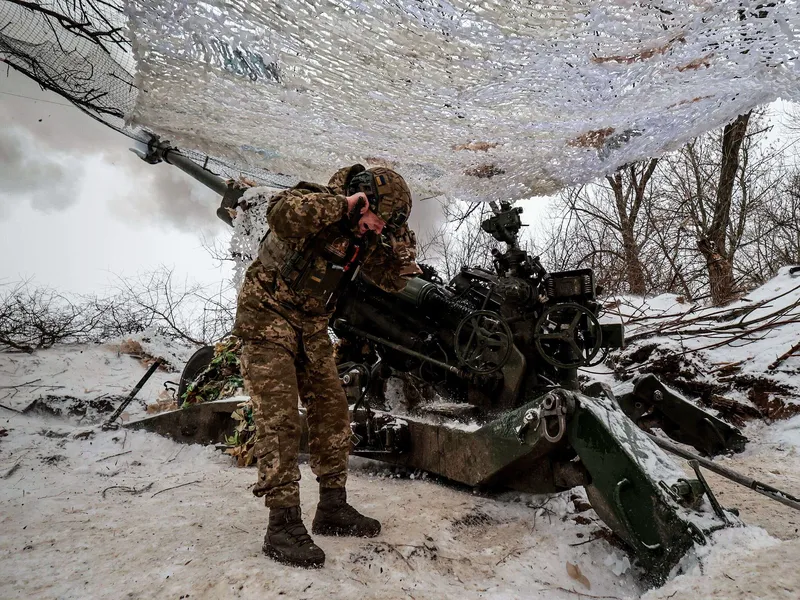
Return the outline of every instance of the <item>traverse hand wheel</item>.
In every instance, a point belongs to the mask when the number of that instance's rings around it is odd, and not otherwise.
[[[499,370],[508,362],[513,346],[513,337],[507,322],[495,312],[486,310],[480,310],[471,313],[460,322],[455,331],[454,342],[456,355],[460,363],[474,373],[483,375],[493,373]]]
[[[577,368],[589,365],[600,349],[602,342],[601,326],[597,318],[588,308],[576,303],[565,303],[548,307],[537,321],[534,336],[536,347],[543,359],[551,365],[562,368]]]

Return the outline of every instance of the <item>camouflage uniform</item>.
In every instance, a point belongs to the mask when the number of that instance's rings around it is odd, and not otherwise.
[[[327,327],[336,302],[327,302],[321,294],[294,289],[281,270],[283,263],[276,254],[296,251],[321,242],[326,251],[341,252],[357,239],[341,223],[348,217],[344,183],[353,167],[338,172],[326,186],[303,182],[270,198],[267,216],[271,231],[262,242],[257,260],[249,267],[239,296],[234,334],[243,340],[242,367],[253,405],[256,425],[255,453],[259,472],[253,494],[264,497],[268,508],[299,506],[299,470],[297,464],[301,433],[298,411],[298,396],[307,409],[311,468],[323,488],[341,488],[345,486],[351,434],[347,401],[339,380]],[[387,291],[401,291],[408,278],[420,272],[415,262],[416,246],[413,232],[404,226],[397,232],[391,249],[379,243],[375,236],[366,237],[360,260],[362,274]],[[313,254],[307,271],[314,282],[328,293],[322,273],[327,263],[324,257]],[[403,186],[410,207],[410,195],[403,182]]]

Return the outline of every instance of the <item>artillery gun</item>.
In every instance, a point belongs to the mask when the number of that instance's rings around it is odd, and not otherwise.
[[[556,388],[579,392],[578,369],[598,364],[608,350],[624,346],[624,332],[622,323],[601,323],[598,317],[601,311],[592,269],[548,273],[539,260],[518,246],[521,208],[503,202],[490,204],[494,214],[482,223],[482,229],[507,247],[505,251],[493,249],[494,270],[466,267],[445,285],[430,267],[398,294],[384,292],[361,277],[341,300],[331,322],[332,330],[344,343],[340,351],[340,373],[351,401],[369,415],[370,397],[381,396],[381,380],[392,373],[403,372],[431,387],[438,395],[457,402],[419,406],[417,412],[485,423],[503,413],[526,404]],[[617,401],[628,417],[649,427],[657,426],[676,439],[711,455],[726,451],[742,451],[746,439],[736,429],[671,392],[653,377],[645,377]],[[612,396],[610,389],[596,385],[583,390],[583,394]],[[368,431],[367,439],[375,439],[374,432]],[[560,439],[563,431],[549,436]]]
[[[493,270],[465,267],[450,281],[444,284],[430,267],[398,294],[382,291],[363,277],[357,278],[340,302],[330,324],[340,343],[339,375],[352,408],[353,454],[429,472],[468,486],[548,493],[583,486],[596,513],[631,548],[654,583],[662,580],[693,544],[705,544],[708,533],[739,522],[734,513],[721,508],[694,462],[697,478],[690,478],[659,447],[671,444],[646,432],[654,427],[707,455],[742,450],[747,439],[735,428],[678,396],[652,376],[644,376],[623,394],[615,395],[609,386],[598,383],[580,388],[577,370],[596,363],[605,351],[624,345],[623,325],[602,323],[593,272],[589,269],[550,273],[518,244],[521,209],[505,202],[491,204],[493,214],[482,223],[482,229],[507,248],[493,250]],[[219,443],[234,425],[230,415],[238,402],[224,400],[196,405],[144,419],[128,426],[150,429],[185,442]],[[443,411],[441,404],[413,406],[402,415],[379,409],[385,379],[398,372],[425,384],[438,395],[451,400]],[[224,195],[219,214],[225,221],[242,192],[206,171],[200,180]],[[210,362],[214,350],[204,347],[188,362],[182,377],[182,388]],[[155,142],[143,158],[154,163],[163,159],[183,169],[180,153]],[[756,490],[789,504],[798,500],[763,487]],[[196,178],[196,165],[184,169]]]

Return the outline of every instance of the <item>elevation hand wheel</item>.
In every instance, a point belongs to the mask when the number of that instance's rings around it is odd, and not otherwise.
[[[480,310],[471,313],[460,322],[455,331],[454,342],[456,355],[460,363],[474,373],[484,375],[498,371],[508,362],[513,346],[513,339],[511,331],[506,321],[495,312],[486,310]]]
[[[566,303],[552,306],[545,310],[536,324],[534,337],[537,350],[545,361],[554,366],[562,368],[577,368],[589,365],[600,349],[602,341],[601,326],[597,318],[588,308],[576,303]]]

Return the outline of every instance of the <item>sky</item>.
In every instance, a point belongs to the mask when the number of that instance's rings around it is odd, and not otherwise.
[[[36,83],[13,71],[0,73],[0,277],[0,283],[33,278],[36,283],[72,293],[102,292],[119,278],[133,275],[165,265],[175,270],[176,275],[210,285],[228,276],[228,266],[220,267],[203,248],[203,240],[227,239],[229,229],[214,215],[220,198],[170,165],[148,165],[128,150],[134,142],[90,118],[55,94],[41,90]]]

